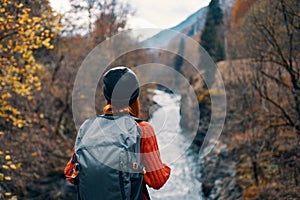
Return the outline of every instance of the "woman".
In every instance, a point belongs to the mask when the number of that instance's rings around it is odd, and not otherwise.
[[[125,67],[116,67],[111,69],[104,74],[103,81],[104,85],[103,90],[104,95],[107,101],[107,103],[103,110],[105,116],[113,116],[130,115],[136,118],[140,118],[140,106],[138,97],[139,95],[139,82],[133,71]],[[146,170],[143,181],[142,189],[143,199],[150,199],[146,185],[155,189],[160,189],[165,184],[169,177],[171,169],[167,165],[162,163],[155,133],[152,125],[145,121],[137,120],[137,122],[142,132],[140,148],[141,156],[141,162]],[[77,175],[76,170],[74,170],[74,160],[72,155],[72,157],[65,168],[64,172],[69,182],[74,183],[74,179]]]

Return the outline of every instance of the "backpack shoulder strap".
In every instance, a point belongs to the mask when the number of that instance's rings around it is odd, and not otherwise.
[[[146,121],[140,118],[135,117],[130,115],[128,115],[129,117],[133,119],[137,122],[139,122]],[[102,114],[104,115],[99,115],[96,117],[109,118],[114,116],[112,115],[108,115]]]
[[[131,118],[132,118],[137,122],[141,122],[145,120],[131,116]]]

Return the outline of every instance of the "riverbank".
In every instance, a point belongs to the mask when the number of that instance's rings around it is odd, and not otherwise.
[[[202,159],[199,160],[200,170],[201,177],[200,178],[201,184],[202,182],[201,188],[204,199],[241,199],[242,197],[240,188],[235,186],[236,164],[232,156],[234,156],[228,152],[228,147],[224,143],[220,142],[214,148],[211,153]]]
[[[252,75],[253,62],[249,60],[236,60],[218,63],[219,69],[222,74],[227,94],[227,110],[226,121],[221,136],[218,141],[218,145],[201,162],[202,167],[199,173],[202,174],[201,180],[203,193],[207,199],[300,199],[299,192],[300,175],[299,171],[300,167],[299,135],[296,130],[288,127],[271,127],[272,121],[268,121],[268,116],[272,112],[275,112],[276,108],[266,106],[265,101],[261,101],[253,88]],[[281,101],[288,103],[284,97]],[[236,77],[243,77],[237,80]],[[265,112],[269,113],[267,115],[263,114]]]

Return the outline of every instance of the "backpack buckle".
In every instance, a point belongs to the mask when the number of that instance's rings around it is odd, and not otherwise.
[[[79,163],[75,163],[75,165],[74,165],[72,173],[71,178],[74,179],[78,176],[79,172]]]
[[[134,170],[138,170],[139,166],[140,165],[136,162],[133,162],[132,165],[132,169]]]
[[[141,165],[137,162],[133,162],[132,165],[132,169],[136,171],[138,171],[143,174],[146,174],[146,168],[142,165]]]
[[[147,172],[145,167],[142,168],[142,173],[145,174],[147,173],[145,172]]]

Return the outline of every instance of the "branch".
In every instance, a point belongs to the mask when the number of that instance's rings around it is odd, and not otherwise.
[[[254,83],[254,87],[258,92],[261,97],[268,101],[281,111],[284,116],[288,122],[289,125],[294,126],[295,126],[295,123],[288,114],[282,106],[270,98],[268,98],[270,97],[266,95],[262,93],[262,92],[259,87],[255,84]]]
[[[268,62],[277,64],[284,67],[285,65],[285,63],[283,63],[278,60],[271,59],[273,58],[271,57],[267,59],[264,57],[264,60],[258,59],[254,59],[255,62],[262,62],[266,63]],[[273,52],[269,51],[266,51],[262,49],[257,48],[256,50],[261,51],[265,51],[265,53],[273,55],[276,57],[277,55],[276,56]],[[292,71],[295,75],[299,75],[299,72],[292,70]]]
[[[287,127],[291,125],[288,123],[275,123],[273,124],[269,124],[264,127],[264,128],[266,131],[272,128],[285,127]]]
[[[281,85],[285,87],[291,91],[292,93],[291,87],[292,86],[290,86],[279,79],[266,73],[266,72],[261,69],[260,72],[265,76],[270,79],[274,81],[279,85]]]
[[[289,70],[289,65],[284,56],[283,52],[282,52],[280,47],[274,35],[275,34],[272,34],[271,30],[270,30],[263,24],[256,24],[258,30],[259,30],[261,26],[262,29],[261,30],[262,35],[264,36],[267,41],[267,43],[270,43],[272,47],[276,50],[280,58],[284,64],[283,66],[288,72]],[[266,32],[266,33],[263,31],[264,29]],[[270,38],[268,37],[269,35],[270,37]],[[274,33],[274,30],[273,31]]]
[[[289,69],[292,70],[293,70],[293,57],[292,59],[293,51],[293,32],[290,30],[289,25],[288,17],[287,16],[285,4],[284,5],[283,0],[280,1],[282,7],[282,11],[284,19],[286,30],[289,37]],[[293,24],[292,21],[291,24]]]
[[[0,37],[0,41],[1,41],[6,38],[18,33],[17,31],[13,31],[9,33]],[[2,34],[1,33],[1,35],[2,35]]]

